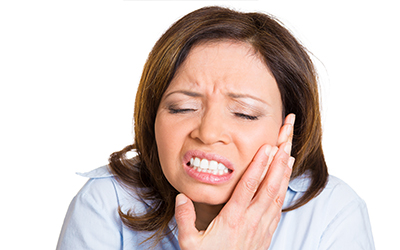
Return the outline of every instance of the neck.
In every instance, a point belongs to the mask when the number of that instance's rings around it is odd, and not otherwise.
[[[196,220],[195,224],[196,228],[200,231],[202,230],[206,230],[208,226],[212,221],[219,213],[223,207],[224,205],[225,204],[219,205],[211,205],[203,203],[194,203],[195,210],[196,214]]]

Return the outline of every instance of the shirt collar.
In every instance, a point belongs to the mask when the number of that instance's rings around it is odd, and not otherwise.
[[[101,178],[112,177],[113,175],[110,170],[108,166],[107,165],[95,169],[88,172],[82,173],[77,172],[76,174],[80,175],[80,176],[88,178],[92,178],[96,179],[97,178]]]
[[[308,172],[305,173],[291,180],[289,184],[289,187],[292,191],[297,192],[306,192],[310,185],[310,173]]]

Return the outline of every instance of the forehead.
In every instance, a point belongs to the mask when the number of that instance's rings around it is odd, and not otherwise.
[[[191,70],[194,71],[199,68],[208,70],[207,74],[219,70],[224,69],[224,71],[230,70],[231,73],[237,72],[237,69],[245,69],[249,71],[249,74],[255,71],[250,69],[256,66],[258,70],[263,71],[265,70],[269,72],[269,69],[258,52],[257,53],[251,44],[238,41],[226,40],[221,41],[209,41],[201,43],[195,46],[190,50],[186,59],[178,69],[176,76],[185,71]]]
[[[232,41],[221,41],[217,42],[209,42],[200,44],[194,47],[189,53],[186,59],[178,69],[168,89],[179,88],[202,89],[211,86],[213,90],[230,91],[244,93],[250,92],[249,94],[257,94],[262,98],[267,98],[277,94],[280,96],[276,81],[272,74],[260,55],[254,49],[250,44],[242,42]]]

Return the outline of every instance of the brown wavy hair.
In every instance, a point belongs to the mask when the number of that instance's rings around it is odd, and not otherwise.
[[[317,77],[313,64],[306,50],[277,19],[269,15],[261,13],[244,13],[221,7],[204,7],[188,14],[172,25],[158,40],[150,53],[142,74],[135,101],[134,120],[135,143],[110,156],[109,165],[116,178],[125,186],[141,190],[138,194],[140,198],[152,201],[152,205],[145,214],[135,214],[133,210],[126,213],[119,211],[123,223],[133,230],[154,232],[153,237],[157,242],[169,233],[168,225],[174,215],[175,197],[179,192],[172,187],[163,174],[159,161],[154,129],[155,120],[160,101],[179,66],[183,63],[192,48],[200,43],[211,41],[223,41],[228,40],[244,42],[252,45],[255,51],[260,54],[274,76],[279,88],[284,109],[284,116],[290,113],[296,114],[296,121],[294,131],[292,155],[296,160],[291,178],[295,178],[305,173],[309,173],[311,183],[304,195],[291,206],[282,211],[285,212],[299,208],[318,195],[326,185],[328,174],[321,143],[322,132]],[[137,157],[133,159],[127,159],[125,155],[130,150],[137,151]]]

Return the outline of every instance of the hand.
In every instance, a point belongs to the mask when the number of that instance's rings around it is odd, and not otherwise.
[[[282,207],[284,201],[290,178],[292,167],[294,163],[294,158],[290,156],[293,128],[295,117],[293,113],[286,117],[285,122],[280,131],[278,139],[278,144],[279,148],[268,145],[263,145],[256,154],[253,160],[237,185],[230,199],[208,227],[205,231],[198,231],[195,227],[196,217],[193,202],[183,194],[179,194],[176,199],[176,203],[175,216],[179,232],[178,238],[181,249],[268,249],[273,235],[280,219]]]

